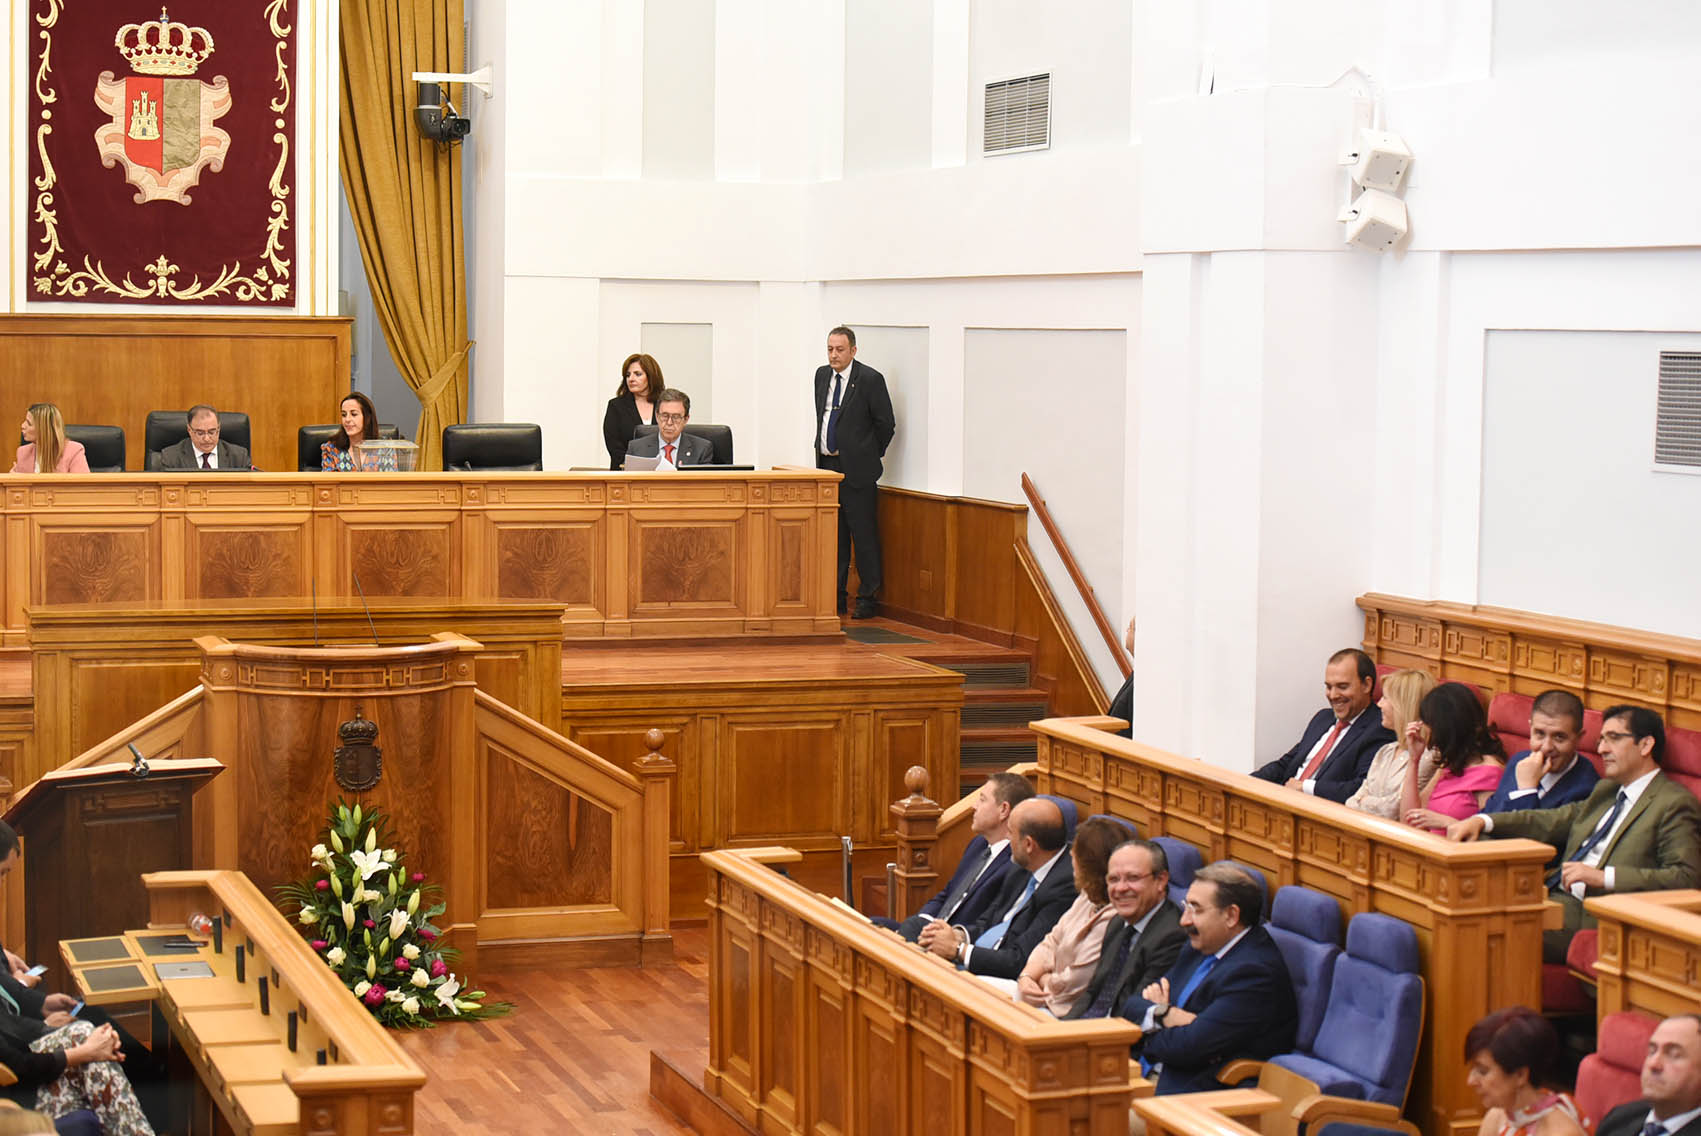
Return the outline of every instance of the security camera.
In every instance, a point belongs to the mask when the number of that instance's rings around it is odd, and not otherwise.
[[[470,134],[472,127],[470,119],[460,115],[452,103],[444,97],[440,84],[433,82],[420,82],[418,100],[415,112],[416,123],[422,136],[445,146],[461,142]]]

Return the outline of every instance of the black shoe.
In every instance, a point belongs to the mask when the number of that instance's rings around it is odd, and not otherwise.
[[[871,598],[857,597],[852,615],[852,619],[869,619],[877,616],[877,606]]]
[[[847,598],[844,593],[839,593],[837,600],[837,610],[838,614],[843,615],[847,613],[848,609]]]

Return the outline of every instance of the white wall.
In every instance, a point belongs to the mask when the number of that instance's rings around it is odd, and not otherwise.
[[[858,338],[858,360],[879,370],[885,378],[898,427],[883,460],[882,484],[925,490],[928,483],[930,329],[923,327],[902,327],[853,325]]]

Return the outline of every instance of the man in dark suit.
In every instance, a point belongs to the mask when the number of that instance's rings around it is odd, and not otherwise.
[[[1653,1032],[1641,1074],[1642,1099],[1619,1106],[1609,1111],[1596,1127],[1597,1136],[1701,1136],[1701,1015],[1681,1014],[1664,1020]]]
[[[1014,807],[1035,794],[1027,779],[1018,774],[1002,771],[991,774],[977,792],[970,822],[975,835],[968,844],[948,884],[901,924],[883,917],[872,917],[871,922],[897,932],[910,942],[916,942],[924,926],[935,920],[968,924],[978,921],[1000,892],[1004,878],[1010,869],[1009,818]]]
[[[1325,671],[1325,693],[1330,705],[1312,718],[1298,743],[1285,754],[1254,771],[1256,777],[1339,802],[1345,802],[1362,784],[1377,750],[1395,739],[1393,732],[1382,725],[1380,712],[1371,705],[1377,676],[1373,660],[1363,650],[1343,649],[1330,656]]]
[[[1085,990],[1065,1018],[1100,1018],[1116,1012],[1131,995],[1137,994],[1169,972],[1186,942],[1178,908],[1168,901],[1169,876],[1167,855],[1160,844],[1143,840],[1131,840],[1115,848],[1108,862],[1106,883],[1109,901],[1116,913],[1107,926],[1097,967]]]
[[[1660,715],[1642,706],[1620,705],[1605,709],[1599,748],[1605,774],[1586,799],[1557,808],[1537,808],[1490,815],[1479,813],[1449,825],[1447,836],[1454,841],[1471,841],[1486,833],[1498,837],[1522,837],[1546,842],[1563,852],[1561,865],[1549,876],[1550,897],[1564,908],[1563,928],[1543,931],[1543,957],[1546,962],[1563,963],[1572,936],[1596,922],[1583,908],[1584,897],[1603,893],[1694,888],[1701,884],[1701,803],[1683,786],[1667,778],[1659,768],[1666,742]]]
[[[1548,690],[1539,695],[1532,705],[1529,727],[1530,747],[1514,755],[1507,763],[1497,787],[1480,811],[1489,814],[1535,808],[1554,808],[1587,798],[1600,776],[1591,763],[1577,752],[1583,731],[1584,707],[1579,697],[1566,690]]]
[[[1180,922],[1189,940],[1169,974],[1124,1003],[1121,1014],[1141,1025],[1144,1035],[1134,1051],[1157,1080],[1157,1095],[1218,1089],[1217,1070],[1234,1059],[1264,1060],[1291,1049],[1296,1036],[1297,1006],[1291,980],[1277,944],[1259,923],[1263,900],[1261,889],[1248,873],[1225,861],[1202,867],[1189,888]]]
[[[1016,980],[1031,952],[1074,901],[1077,893],[1063,815],[1055,802],[1037,797],[1022,802],[1012,812],[1010,822],[1010,851],[1013,864],[997,897],[980,919],[972,924],[929,923],[922,931],[917,944],[975,974]]]
[[[677,389],[667,388],[657,397],[656,410],[657,432],[633,439],[627,446],[627,455],[646,458],[660,457],[664,464],[656,467],[677,469],[685,466],[709,464],[713,461],[714,451],[712,442],[684,433],[684,428],[689,419],[690,400],[688,395]]]
[[[881,460],[895,432],[895,418],[883,375],[856,360],[855,332],[841,325],[827,335],[828,364],[817,369],[814,378],[814,401],[817,425],[815,444],[817,467],[840,472],[837,555],[838,611],[846,612],[848,572],[851,552],[854,544],[859,582],[852,618],[868,618],[876,614],[874,599],[883,581],[877,517],[877,482],[883,471]]]
[[[249,471],[252,467],[249,450],[221,440],[217,411],[210,406],[198,405],[187,413],[189,437],[160,451],[159,468],[165,470]]]

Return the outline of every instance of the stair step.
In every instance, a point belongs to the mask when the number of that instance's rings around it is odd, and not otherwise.
[[[1047,705],[1045,701],[1013,700],[1005,702],[983,702],[965,703],[960,713],[961,729],[965,731],[987,728],[1025,728],[1030,722],[1047,717]]]
[[[954,661],[934,660],[935,665],[964,674],[965,687],[1000,687],[1027,688],[1031,681],[1029,663],[1024,657],[995,661]]]

